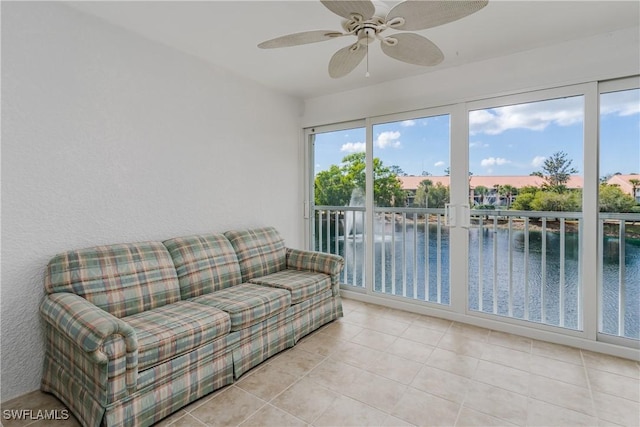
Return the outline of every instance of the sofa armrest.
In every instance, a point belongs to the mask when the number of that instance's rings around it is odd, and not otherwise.
[[[137,354],[138,346],[137,339],[134,329],[124,321],[97,307],[85,299],[75,294],[69,293],[54,293],[46,296],[40,307],[41,315],[45,321],[79,348],[93,362],[100,365],[107,364],[109,360],[109,355],[103,351],[106,340],[115,336],[124,340],[126,352],[126,387],[130,389],[136,387],[137,379]]]
[[[338,255],[314,251],[310,251],[287,248],[286,256],[287,264],[287,268],[299,270],[306,270],[328,274],[332,277],[332,286],[339,287],[339,275],[344,265],[344,258]]]

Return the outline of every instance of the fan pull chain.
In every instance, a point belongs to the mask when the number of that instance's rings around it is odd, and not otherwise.
[[[369,43],[367,43],[366,46],[366,70],[365,77],[367,77],[367,79],[370,75],[369,70],[369,60],[368,49]]]

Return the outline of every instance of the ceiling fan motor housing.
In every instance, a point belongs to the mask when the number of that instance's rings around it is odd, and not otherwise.
[[[350,19],[344,19],[341,23],[345,32],[354,34],[358,37],[358,41],[362,44],[368,44],[376,39],[376,34],[378,34],[386,29],[385,22],[386,17],[390,10],[387,5],[379,1],[372,1],[375,7],[375,14],[371,17],[364,17],[361,15],[355,13],[351,15]]]

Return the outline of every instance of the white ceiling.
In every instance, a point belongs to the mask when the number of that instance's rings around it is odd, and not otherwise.
[[[67,2],[73,7],[189,54],[280,91],[301,98],[310,98],[419,74],[571,40],[638,26],[640,22],[640,1],[521,1],[490,0],[489,5],[477,13],[452,23],[418,32],[437,44],[444,53],[446,59],[436,67],[422,67],[403,63],[383,55],[377,43],[370,45],[369,58],[370,77],[365,78],[365,60],[349,76],[334,80],[328,76],[327,65],[333,53],[351,42],[347,37],[302,46],[264,50],[256,47],[259,42],[285,34],[311,30],[341,30],[341,18],[328,10],[318,1],[111,1]],[[386,1],[391,6],[398,1]]]

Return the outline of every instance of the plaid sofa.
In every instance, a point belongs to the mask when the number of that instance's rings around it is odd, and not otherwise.
[[[275,228],[266,227],[215,234],[183,237],[163,241],[112,245],[65,252],[52,258],[47,267],[45,278],[46,295],[40,307],[45,339],[45,357],[41,389],[57,396],[84,426],[136,426],[151,425],[191,402],[232,382],[248,370],[275,354],[294,345],[303,336],[342,315],[338,281],[344,260],[339,256],[287,248]]]

